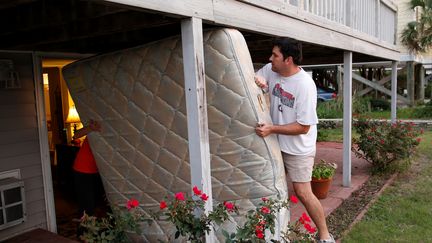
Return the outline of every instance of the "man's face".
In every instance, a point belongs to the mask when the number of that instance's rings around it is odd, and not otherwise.
[[[280,49],[278,46],[274,46],[272,50],[272,54],[270,58],[269,59],[272,63],[272,71],[279,73],[283,70],[287,68],[287,63],[289,59],[289,57],[284,60],[282,53],[281,54]]]

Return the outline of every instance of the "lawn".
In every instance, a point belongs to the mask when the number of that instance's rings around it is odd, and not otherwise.
[[[413,161],[413,165],[409,171],[399,175],[393,184],[385,190],[379,198],[370,208],[363,219],[353,227],[353,229],[341,240],[344,242],[432,242],[432,203],[431,199],[432,191],[432,159],[432,154],[430,151],[432,144],[432,131],[428,131],[422,137],[422,141],[419,146],[418,152]]]

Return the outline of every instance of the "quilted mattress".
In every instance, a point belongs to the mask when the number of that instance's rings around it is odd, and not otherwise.
[[[102,132],[89,134],[89,140],[101,175],[108,200],[111,204],[122,205],[130,198],[138,199],[145,211],[158,210],[159,202],[167,196],[180,191],[191,192],[188,148],[187,117],[185,99],[181,37],[173,37],[146,45],[80,60],[65,67],[62,71],[81,119],[85,123],[90,119],[102,121]],[[204,51],[211,169],[213,196],[215,201],[234,201],[241,209],[241,215],[225,226],[230,231],[234,231],[237,223],[242,223],[242,215],[260,202],[262,197],[285,199],[288,197],[285,174],[277,138],[273,135],[263,139],[255,134],[254,129],[257,122],[271,122],[267,106],[261,92],[254,82],[254,71],[250,55],[245,40],[239,31],[231,29],[219,29],[204,33]],[[168,222],[156,222],[151,225],[143,224],[143,233],[140,237],[146,242],[155,242],[159,239],[172,241],[174,230]],[[287,222],[289,212],[285,211],[279,215],[278,233]],[[219,241],[224,241],[218,229],[216,233]]]

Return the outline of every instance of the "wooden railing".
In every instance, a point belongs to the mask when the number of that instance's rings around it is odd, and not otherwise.
[[[384,41],[392,44],[396,44],[396,24],[397,8],[395,4],[388,0],[290,0],[289,4],[305,11],[352,28],[378,38]]]

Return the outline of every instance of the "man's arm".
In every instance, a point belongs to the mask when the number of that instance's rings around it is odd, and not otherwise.
[[[77,130],[74,134],[73,139],[81,138],[82,137],[88,134],[93,131],[97,131],[100,132],[101,130],[101,126],[99,122],[92,120],[90,120],[88,126],[85,126],[81,129]]]
[[[309,131],[310,127],[310,125],[303,125],[298,123],[298,122],[288,124],[284,125],[258,124],[255,130],[257,135],[263,137],[265,137],[273,133],[275,134],[292,135],[296,135],[305,134]]]

